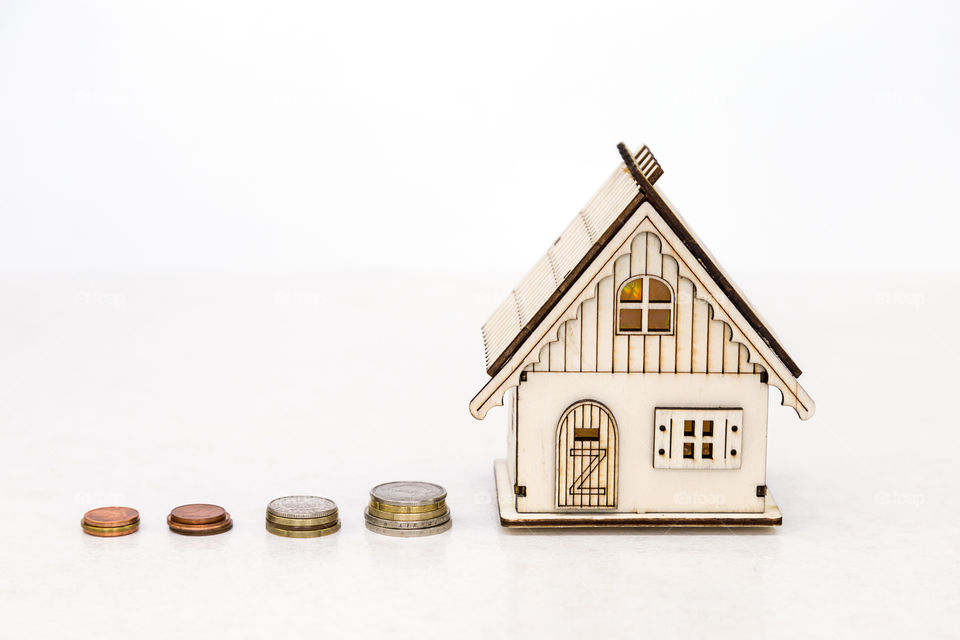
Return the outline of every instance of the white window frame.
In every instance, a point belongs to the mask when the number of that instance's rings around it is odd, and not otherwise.
[[[740,469],[742,460],[743,408],[655,408],[653,462],[656,469]],[[703,424],[704,420],[713,420],[713,436],[703,436]],[[684,436],[684,424],[686,420],[694,420],[694,436]],[[694,458],[683,458],[683,447],[685,443],[693,443]],[[713,458],[709,459],[702,458],[702,445],[711,442]]]

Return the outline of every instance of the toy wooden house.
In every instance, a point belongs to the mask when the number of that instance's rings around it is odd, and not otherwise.
[[[621,144],[623,162],[483,327],[489,380],[470,403],[471,414],[482,420],[491,407],[506,404],[509,421],[507,458],[494,462],[501,520],[505,526],[639,526],[778,525],[782,517],[765,484],[768,387],[779,389],[783,405],[794,408],[804,421],[814,415],[814,402],[796,380],[802,372],[767,325],[655,185],[663,171],[645,146],[634,156]]]

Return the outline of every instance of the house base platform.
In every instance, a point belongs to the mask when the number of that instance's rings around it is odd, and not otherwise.
[[[778,526],[782,524],[782,514],[768,490],[765,501],[765,512],[759,513],[517,513],[513,488],[510,482],[505,459],[497,459],[494,464],[501,526],[507,527],[552,528],[629,527],[763,527]]]

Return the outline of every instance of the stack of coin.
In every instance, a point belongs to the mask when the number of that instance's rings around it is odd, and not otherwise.
[[[376,486],[370,492],[370,502],[364,513],[367,529],[385,535],[404,537],[425,536],[444,532],[450,528],[452,523],[450,513],[445,503],[446,493],[444,488],[435,484],[423,482],[392,482]]]
[[[167,522],[171,531],[183,535],[201,536],[218,534],[230,530],[233,524],[230,516],[222,507],[209,504],[189,504],[174,508],[168,516]]]
[[[275,499],[268,504],[266,512],[266,530],[275,535],[293,538],[316,538],[337,532],[340,528],[340,524],[337,505],[329,499],[315,496],[288,496]]]
[[[127,507],[102,507],[87,512],[81,522],[82,529],[88,534],[99,537],[117,537],[132,534],[138,530],[140,522],[139,514],[137,510]]]

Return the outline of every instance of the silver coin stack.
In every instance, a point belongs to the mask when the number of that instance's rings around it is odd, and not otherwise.
[[[275,535],[293,538],[316,538],[337,532],[340,527],[338,508],[334,502],[326,498],[315,496],[286,496],[269,502],[266,513],[266,530]]]
[[[408,481],[387,483],[376,486],[370,492],[370,501],[364,512],[366,527],[371,531],[385,535],[401,537],[415,537],[437,534],[449,530],[452,524],[450,512],[445,502],[447,493],[444,488],[433,483]]]

